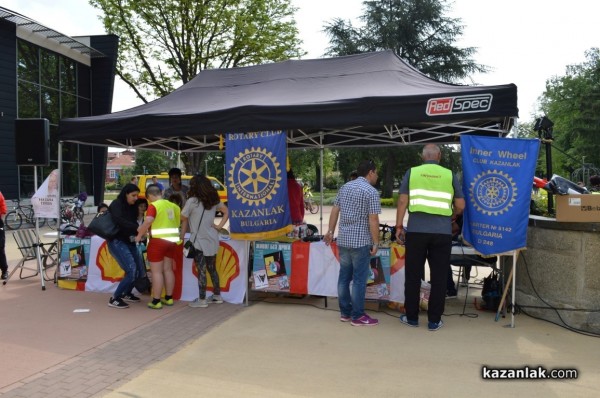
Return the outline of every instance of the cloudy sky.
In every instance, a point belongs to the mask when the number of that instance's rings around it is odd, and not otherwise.
[[[492,68],[492,72],[482,75],[474,75],[471,83],[489,85],[515,83],[518,88],[518,102],[521,121],[529,121],[536,117],[536,99],[544,92],[546,80],[554,76],[564,75],[566,66],[584,62],[586,49],[600,46],[600,25],[597,21],[600,10],[600,2],[589,0],[505,0],[501,1],[479,0],[454,0],[450,16],[460,18],[465,28],[463,38],[457,45],[477,48],[476,62]],[[99,13],[84,0],[1,0],[0,5],[24,15],[69,36],[103,34],[104,30],[98,18]],[[308,52],[306,58],[320,58],[328,45],[327,37],[322,33],[323,24],[337,17],[352,20],[355,25],[359,23],[357,19],[362,13],[362,0],[291,0],[298,9],[296,18],[304,50]],[[141,103],[123,83],[117,82],[112,111],[123,110]]]

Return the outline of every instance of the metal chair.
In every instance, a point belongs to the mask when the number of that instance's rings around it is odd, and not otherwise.
[[[40,269],[37,263],[37,255],[36,248],[40,249],[41,269],[44,273],[44,279],[47,281],[53,280],[46,273],[47,269],[57,264],[58,260],[58,252],[56,242],[48,243],[41,243],[38,237],[33,229],[26,229],[24,230],[16,230],[13,234],[17,247],[21,253],[22,258],[10,273],[7,279],[3,281],[4,286],[10,280],[14,273],[19,269],[19,279],[25,279],[39,275]],[[35,268],[25,265],[30,261],[36,261]],[[34,273],[28,275],[23,275],[24,270],[28,270]]]

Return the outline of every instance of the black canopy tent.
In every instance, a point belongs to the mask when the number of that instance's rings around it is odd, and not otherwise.
[[[512,84],[495,86],[466,86],[443,83],[429,78],[403,61],[390,50],[342,57],[305,60],[294,60],[248,67],[202,71],[192,80],[166,96],[138,107],[111,114],[60,120],[58,140],[93,145],[175,151],[218,151],[219,135],[228,132],[287,130],[289,148],[316,147],[365,147],[416,144],[431,142],[448,143],[457,142],[460,134],[506,136],[518,115],[516,86]]]

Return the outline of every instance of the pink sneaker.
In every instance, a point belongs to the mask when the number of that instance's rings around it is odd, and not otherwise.
[[[366,314],[363,315],[363,316],[355,320],[352,320],[351,323],[352,326],[375,326],[378,324],[378,320],[370,317]]]
[[[342,315],[340,317],[340,321],[343,322],[349,322],[351,321],[351,317]]]

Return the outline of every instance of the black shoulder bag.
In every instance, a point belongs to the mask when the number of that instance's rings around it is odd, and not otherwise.
[[[187,258],[195,258],[197,251],[194,245],[195,242],[199,231],[205,210],[204,208],[203,210],[200,221],[199,222],[197,230],[194,236],[194,241],[188,240],[184,245],[184,256]]]
[[[115,223],[113,218],[109,211],[99,213],[96,215],[87,227],[87,229],[106,240],[111,240],[118,234],[119,230],[119,226]]]

